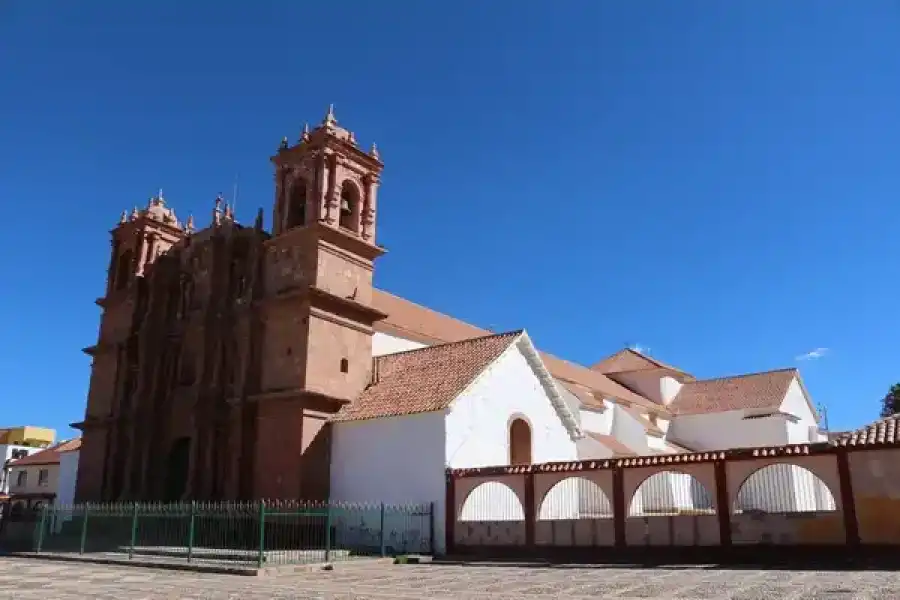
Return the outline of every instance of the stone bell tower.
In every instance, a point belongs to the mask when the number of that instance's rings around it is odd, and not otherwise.
[[[363,392],[371,377],[373,323],[387,316],[371,307],[374,260],[385,252],[376,244],[377,192],[383,165],[374,146],[369,153],[360,149],[353,133],[339,126],[331,106],[320,126],[311,131],[306,127],[294,146],[284,140],[272,160],[275,168],[275,195],[272,238],[266,242],[264,288],[261,315],[264,332],[261,351],[262,364],[258,400],[255,492],[260,497],[327,499],[330,455],[330,429],[325,425],[328,417]]]

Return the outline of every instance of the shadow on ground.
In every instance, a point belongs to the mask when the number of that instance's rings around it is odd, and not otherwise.
[[[656,547],[624,548],[559,549],[551,551],[522,552],[512,555],[509,548],[499,551],[457,554],[435,559],[434,564],[452,564],[474,566],[509,567],[596,568],[641,568],[755,570],[778,570],[853,571],[867,570],[900,571],[900,547],[829,548],[817,547],[782,547],[757,545],[730,549],[693,547],[662,548]]]

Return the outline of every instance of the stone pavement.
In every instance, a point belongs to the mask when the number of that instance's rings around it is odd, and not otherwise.
[[[626,599],[807,600],[891,599],[900,597],[899,573],[879,571],[839,572],[734,570],[715,568],[645,568],[485,566],[350,564],[336,566],[335,570],[256,577],[166,571],[144,568],[43,561],[38,559],[0,558],[0,599],[43,600],[105,599],[114,600],[149,599],[239,599],[244,600],[290,598],[341,600],[385,599],[506,600],[539,600],[564,597],[568,600]]]

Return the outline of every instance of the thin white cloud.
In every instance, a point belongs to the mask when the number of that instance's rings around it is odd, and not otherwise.
[[[829,353],[829,349],[824,347],[819,347],[800,355],[799,355],[794,358],[798,361],[804,361],[815,360],[823,358],[825,355]]]
[[[651,349],[650,347],[639,344],[632,344],[628,347],[634,351],[643,354],[648,354]]]

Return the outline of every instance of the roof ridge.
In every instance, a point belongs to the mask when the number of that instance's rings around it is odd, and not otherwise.
[[[747,373],[734,375],[729,375],[703,379],[698,379],[692,382],[688,382],[683,385],[686,385],[719,381],[729,379],[738,379],[762,375],[765,375],[792,371],[799,372],[798,367],[786,367],[783,368]]]
[[[425,345],[422,347],[379,355],[373,358],[379,359],[421,352],[443,348],[451,346],[481,341],[492,338],[513,337],[520,335],[526,330],[523,329],[498,333],[493,333],[481,336],[455,341],[429,345]]]

